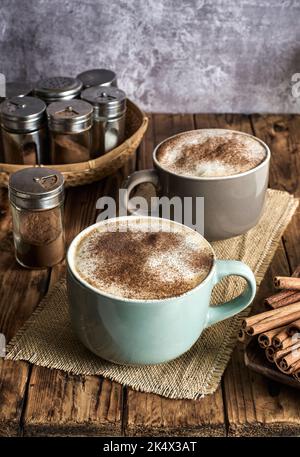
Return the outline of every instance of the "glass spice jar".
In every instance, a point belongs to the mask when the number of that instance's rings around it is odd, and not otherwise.
[[[12,174],[9,181],[9,197],[12,214],[13,226],[13,234],[15,249],[15,253],[18,263],[27,268],[42,268],[51,267],[61,261],[65,255],[65,248],[63,220],[64,180],[62,174],[56,171],[42,167],[35,167],[25,169]]]
[[[93,108],[89,103],[81,100],[73,100],[69,101],[56,102],[49,105],[47,109],[48,123],[50,139],[50,159],[52,164],[67,164],[87,161],[93,158],[92,151],[92,120]]]
[[[81,98],[93,105],[93,152],[96,157],[104,154],[117,146],[123,142],[125,138],[126,97],[125,92],[115,87],[106,87],[99,86],[86,89],[81,93]]]
[[[77,79],[79,79],[83,84],[82,90],[93,86],[113,86],[117,87],[117,78],[116,73],[111,70],[105,69],[92,69],[83,72],[77,75]]]
[[[32,89],[31,85],[23,82],[6,82],[4,88],[4,92],[0,98],[0,103],[7,99],[17,96],[21,97],[24,96],[29,95],[32,90]],[[3,146],[2,133],[0,128],[0,162],[4,162]]]
[[[82,89],[82,83],[79,79],[70,77],[59,77],[53,77],[39,81],[34,89],[34,95],[39,98],[43,100],[47,104],[59,101],[66,100],[71,100],[79,96]]]
[[[46,119],[46,106],[44,102],[34,97],[24,96],[20,97],[18,96],[6,100],[0,104],[0,118],[3,154],[4,162],[13,164],[40,165],[48,162],[47,132]]]

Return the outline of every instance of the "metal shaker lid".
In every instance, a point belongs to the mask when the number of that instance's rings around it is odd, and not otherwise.
[[[91,127],[93,118],[92,116],[93,112],[93,107],[85,101],[81,100],[72,100],[68,101],[64,101],[51,103],[47,108],[48,123],[51,130],[64,133],[78,133]]]
[[[95,86],[84,90],[81,94],[81,98],[92,104],[94,108],[94,115],[97,120],[98,117],[113,118],[118,117],[125,113],[126,109],[126,96],[125,92],[119,89],[114,87],[109,87]]]
[[[83,89],[88,88],[92,86],[117,86],[117,78],[116,73],[111,70],[105,69],[92,69],[83,72],[78,75],[77,74],[77,78],[81,80],[83,84]]]
[[[17,96],[3,101],[0,105],[0,122],[3,127],[9,130],[25,132],[33,131],[39,129],[44,123],[46,119],[45,116],[46,106],[44,102],[34,97],[25,96],[21,98]]]
[[[32,86],[30,84],[22,82],[6,82],[5,87],[5,96],[0,98],[2,100],[10,98],[17,96],[25,96],[29,94],[32,90]]]
[[[78,96],[82,88],[82,82],[78,79],[70,77],[63,77],[59,76],[57,77],[53,77],[39,81],[34,89],[34,92],[36,96],[42,99],[47,103],[49,103],[61,100],[70,100]]]
[[[64,179],[62,174],[58,171],[42,167],[31,167],[15,172],[10,176],[8,188],[10,201],[22,209],[35,210],[51,209],[62,203],[64,196]]]

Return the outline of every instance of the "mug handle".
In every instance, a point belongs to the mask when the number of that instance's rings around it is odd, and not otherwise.
[[[159,187],[159,178],[158,174],[155,169],[150,169],[144,170],[134,172],[129,176],[127,178],[124,182],[122,186],[125,191],[122,193],[121,200],[120,204],[122,204],[122,208],[126,211],[131,215],[143,216],[147,216],[149,215],[148,211],[144,211],[142,208],[138,209],[130,205],[129,198],[132,191],[137,185],[144,183],[152,183],[158,191]]]
[[[206,328],[216,323],[231,317],[244,310],[253,300],[256,292],[256,283],[254,274],[248,266],[241,261],[227,260],[216,260],[216,267],[215,286],[223,277],[234,275],[244,278],[247,282],[247,287],[239,296],[222,304],[214,306],[215,307],[210,306],[208,312],[205,328]]]

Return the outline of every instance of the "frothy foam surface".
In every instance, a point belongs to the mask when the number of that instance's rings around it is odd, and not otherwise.
[[[160,146],[156,154],[157,159],[163,168],[180,175],[198,177],[218,177],[229,176],[242,173],[254,168],[260,164],[266,158],[266,150],[264,146],[254,138],[240,133],[228,130],[212,129],[205,129],[182,133],[167,140]]]
[[[75,268],[80,277],[99,290],[118,297],[137,299],[160,299],[178,296],[190,290],[202,282],[207,276],[213,265],[213,254],[209,245],[198,233],[167,221],[152,221],[139,218],[121,221],[110,221],[97,227],[81,239],[76,247],[75,256]]]

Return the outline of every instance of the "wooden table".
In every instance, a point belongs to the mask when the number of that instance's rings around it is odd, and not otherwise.
[[[155,395],[138,392],[101,377],[81,377],[20,362],[0,360],[0,435],[8,436],[15,435],[108,435],[112,436],[127,435],[213,436],[296,435],[300,433],[300,392],[268,380],[244,367],[242,348],[238,347],[235,351],[216,393],[199,400],[171,400]],[[115,196],[124,177],[135,169],[151,168],[151,153],[155,145],[166,137],[181,131],[207,127],[222,127],[253,133],[268,143],[273,153],[271,167],[270,186],[300,195],[300,116],[292,115],[180,115],[152,114],[145,139],[137,155],[124,170],[100,182],[87,186],[68,190],[66,199],[65,212],[68,243],[81,230],[95,221],[96,214],[95,201],[103,194]],[[8,208],[6,191],[2,190],[0,214],[0,330],[9,340],[32,313],[41,299],[62,273],[64,265],[39,271],[28,271],[19,267],[14,259],[11,230],[11,220]],[[289,274],[300,262],[299,232],[300,218],[298,213],[286,231],[270,268],[260,288],[255,304],[256,309],[260,304],[263,297],[269,294],[272,274]]]

